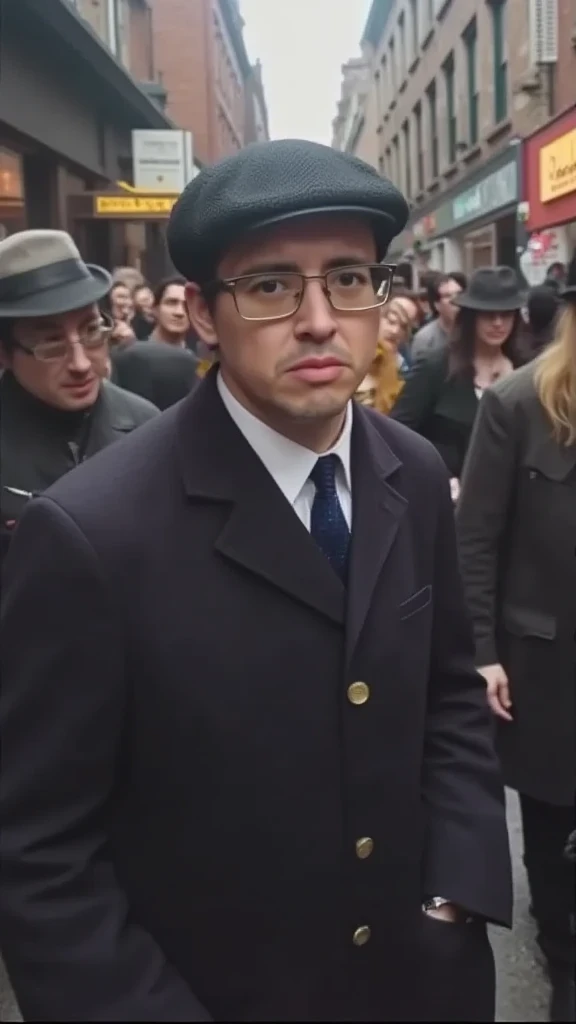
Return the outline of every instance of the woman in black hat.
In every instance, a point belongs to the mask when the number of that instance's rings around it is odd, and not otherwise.
[[[452,300],[460,309],[447,350],[423,355],[413,366],[401,395],[391,416],[420,433],[434,444],[444,459],[453,482],[453,496],[457,497],[460,477],[480,398],[484,390],[497,380],[509,374],[519,361],[516,349],[516,341],[523,299],[515,271],[506,267],[478,269],[472,277],[468,289]]]
[[[524,854],[540,945],[547,960],[552,988],[551,1021],[574,1021],[575,916],[575,867],[563,856],[567,837],[573,831],[576,788],[576,692],[574,684],[574,632],[576,618],[576,264],[573,281],[562,292],[566,304],[553,341],[536,359],[488,391],[481,404],[464,471],[457,514],[461,563],[467,599],[475,627],[477,664],[486,681],[488,700],[498,724],[498,748],[507,784],[519,792],[523,820]]]

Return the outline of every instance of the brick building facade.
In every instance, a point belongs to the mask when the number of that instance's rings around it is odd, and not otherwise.
[[[87,260],[109,266],[130,261],[155,277],[166,263],[160,223],[138,219],[114,220],[94,215],[93,193],[113,190],[120,179],[130,181],[132,170],[132,129],[169,129],[173,127],[159,105],[151,100],[148,86],[155,86],[149,0],[6,0],[2,3],[0,114],[0,237],[25,228],[58,228],[71,231]]]
[[[154,0],[153,7],[154,42],[157,65],[168,93],[167,113],[177,125],[192,132],[195,156],[203,163],[210,163],[237,151],[249,142],[268,136],[267,115],[259,68],[251,66],[243,39],[243,23],[237,4],[231,0]]]
[[[574,99],[576,60],[574,41],[575,18],[573,0],[558,0],[559,60],[550,68],[536,68],[528,0],[373,0],[362,42],[363,57],[370,65],[370,85],[363,101],[362,128],[355,141],[354,152],[392,179],[406,194],[413,208],[409,228],[396,243],[396,257],[407,250],[416,253],[421,262],[439,269],[458,267],[467,270],[489,262],[515,263],[516,210],[521,194],[520,141]]]

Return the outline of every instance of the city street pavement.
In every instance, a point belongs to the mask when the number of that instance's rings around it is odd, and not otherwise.
[[[512,795],[509,800],[509,822],[514,860],[516,909],[514,932],[509,933],[499,929],[494,929],[493,940],[499,977],[498,1007],[497,1020],[501,1022],[543,1022],[547,1020],[547,987],[534,941],[534,928],[528,912],[529,898],[522,862],[521,836],[517,800]],[[17,1010],[6,979],[0,964],[0,1022],[15,1022],[21,1020]]]

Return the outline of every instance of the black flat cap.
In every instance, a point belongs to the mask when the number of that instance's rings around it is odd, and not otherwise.
[[[389,180],[382,178],[374,168],[352,156],[315,143],[299,140],[277,140],[248,146],[237,154],[201,171],[186,188],[174,206],[168,227],[167,238],[171,259],[178,271],[189,280],[202,284],[214,278],[218,262],[229,247],[248,231],[298,217],[319,213],[353,213],[368,219],[373,227],[380,261],[384,257],[391,241],[406,225],[410,210],[403,196]]]

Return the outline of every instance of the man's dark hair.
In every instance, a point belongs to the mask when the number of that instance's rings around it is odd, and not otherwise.
[[[528,317],[530,326],[534,331],[539,332],[548,329],[555,319],[560,306],[560,301],[557,292],[547,284],[531,288],[528,296],[527,303]]]
[[[437,274],[430,282],[427,289],[428,302],[435,317],[439,316],[435,305],[441,300],[440,288],[451,281],[455,282],[462,288],[461,282],[458,278],[463,276],[456,273]]]
[[[154,290],[154,305],[157,306],[161,303],[168,288],[173,285],[185,286],[186,280],[181,276],[173,276],[164,279],[158,284]]]
[[[455,281],[461,288],[464,292],[468,286],[468,279],[466,273],[455,271],[457,272],[448,272],[447,275],[448,279]]]
[[[557,317],[560,308],[561,302],[558,292],[547,282],[543,285],[533,287],[529,292],[527,301],[528,323],[522,325],[519,336],[519,350],[524,362],[529,362],[534,358],[553,340]]]

